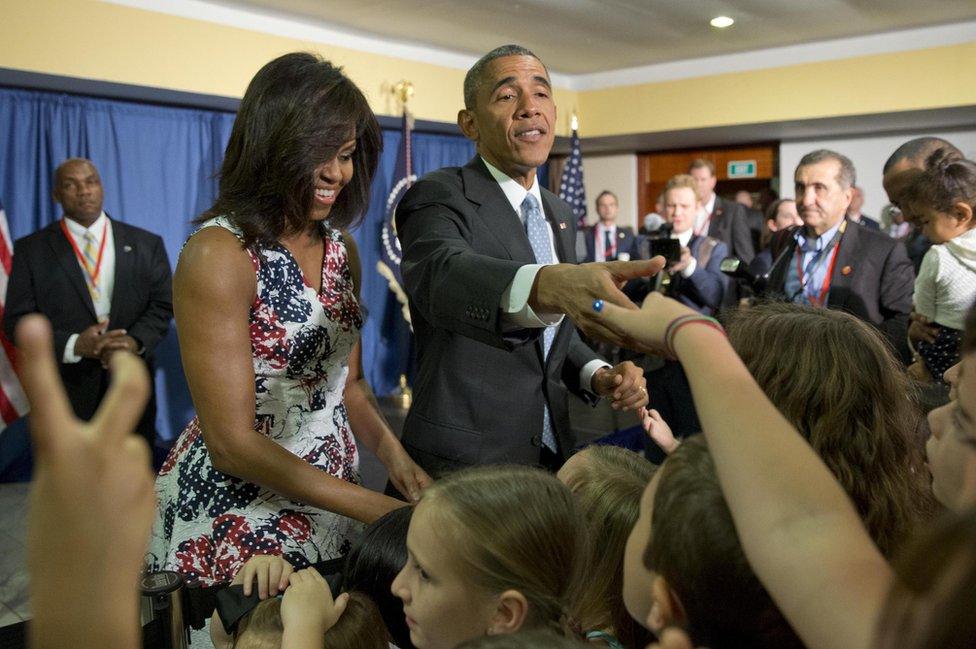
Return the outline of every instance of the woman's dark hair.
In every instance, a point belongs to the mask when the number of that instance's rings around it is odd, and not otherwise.
[[[976,162],[966,159],[956,149],[943,147],[932,152],[926,160],[924,171],[916,176],[906,188],[902,199],[910,213],[917,214],[920,207],[927,207],[937,212],[946,213],[950,212],[956,203],[965,203],[976,211]]]
[[[275,243],[283,234],[301,231],[308,224],[308,214],[313,204],[316,169],[336,156],[343,144],[354,138],[356,144],[351,181],[339,194],[327,220],[332,228],[343,229],[358,224],[368,205],[371,183],[382,145],[379,125],[363,94],[340,68],[314,54],[297,52],[281,56],[264,65],[251,81],[240,104],[219,176],[219,193],[214,205],[195,221],[201,223],[215,216],[226,216],[243,231],[245,245]]]
[[[769,247],[770,242],[774,233],[769,228],[769,221],[776,219],[778,212],[780,206],[787,202],[796,202],[791,198],[779,198],[768,206],[765,212],[760,240],[760,249],[763,250]]]
[[[358,542],[347,555],[341,586],[341,591],[358,591],[368,596],[376,605],[394,644],[403,649],[412,649],[408,628],[406,624],[401,600],[391,593],[391,583],[407,562],[406,539],[413,508],[406,506],[387,513],[367,527]]]

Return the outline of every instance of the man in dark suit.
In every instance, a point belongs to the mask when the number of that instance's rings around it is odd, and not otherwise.
[[[717,195],[714,190],[717,182],[714,165],[710,160],[696,159],[689,167],[688,173],[697,181],[698,192],[703,208],[696,219],[694,230],[696,235],[706,234],[714,239],[724,242],[728,247],[731,255],[738,258],[747,264],[751,261],[755,254],[752,237],[744,207],[736,202],[727,200]]]
[[[795,187],[797,207],[805,226],[779,231],[773,238],[771,248],[774,264],[769,277],[769,289],[794,302],[847,311],[878,328],[906,363],[910,359],[906,336],[914,286],[914,273],[903,244],[881,233],[857,226],[845,218],[855,184],[855,171],[850,159],[834,151],[818,150],[803,156],[795,172]]]
[[[12,268],[7,292],[4,330],[10,339],[21,316],[39,312],[51,321],[61,377],[76,415],[85,421],[92,417],[108,387],[107,361],[113,352],[124,349],[142,356],[152,370],[152,351],[167,332],[173,311],[170,265],[160,236],[109,218],[102,210],[103,190],[98,171],[89,160],[71,158],[60,165],[54,175],[53,199],[62,206],[64,218],[15,242]],[[137,428],[152,446],[155,439],[155,402],[152,398]]]
[[[569,206],[539,185],[535,169],[546,160],[554,140],[555,110],[548,72],[540,60],[527,49],[510,44],[487,53],[467,73],[464,85],[465,108],[458,113],[458,126],[477,146],[478,155],[462,168],[446,168],[427,175],[410,189],[398,207],[396,221],[403,252],[402,271],[418,347],[418,368],[412,406],[404,425],[403,444],[414,460],[434,476],[461,466],[506,462],[557,467],[575,446],[567,406],[567,389],[594,400],[595,394],[610,397],[617,408],[637,409],[648,402],[642,372],[630,362],[610,368],[582,343],[573,325],[617,344],[624,342],[603,328],[592,305],[597,298],[635,309],[618,287],[623,281],[661,269],[662,260],[575,265],[575,217]]]
[[[619,260],[626,261],[639,258],[638,240],[632,228],[617,225],[618,203],[617,196],[608,190],[600,192],[595,202],[600,221],[585,232],[586,250],[586,257],[583,262],[604,261],[614,261]]]
[[[854,186],[851,203],[847,211],[847,219],[869,230],[880,231],[881,227],[879,222],[865,215],[861,212],[864,202],[864,193],[862,188]]]

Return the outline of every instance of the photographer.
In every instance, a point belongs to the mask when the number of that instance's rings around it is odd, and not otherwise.
[[[721,304],[728,286],[728,280],[721,270],[721,262],[729,255],[726,244],[711,237],[694,233],[695,217],[701,206],[696,192],[694,179],[687,175],[676,175],[668,181],[664,194],[665,216],[668,224],[659,230],[660,236],[649,239],[650,250],[647,256],[662,255],[669,261],[665,272],[649,280],[641,280],[642,288],[628,292],[632,298],[639,303],[652,289],[661,292],[706,315],[713,315]]]
[[[695,235],[694,230],[695,216],[701,208],[694,178],[688,175],[676,175],[668,181],[664,194],[665,217],[670,227],[670,237],[666,228],[660,237],[649,239],[651,255],[662,255],[669,261],[662,279],[643,280],[643,295],[632,291],[628,293],[634,300],[642,300],[651,290],[661,292],[706,315],[713,315],[723,303],[729,279],[721,272],[721,264],[728,254],[728,248],[725,243],[704,235]],[[670,426],[676,437],[680,438],[701,430],[686,376],[679,362],[665,360],[662,365],[647,372],[646,377],[649,394],[649,408],[655,409]],[[664,456],[654,444],[647,447],[647,458],[656,463],[663,462]]]

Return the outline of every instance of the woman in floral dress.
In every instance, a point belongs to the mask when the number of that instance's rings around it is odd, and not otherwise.
[[[410,459],[377,412],[368,387],[358,374],[349,378],[347,360],[358,340],[362,319],[349,262],[350,248],[340,229],[355,223],[365,210],[380,145],[380,130],[364,96],[340,70],[310,53],[285,54],[264,66],[251,82],[242,101],[226,151],[217,203],[199,219],[200,228],[184,246],[175,274],[174,301],[183,362],[197,415],[178,438],[156,481],[158,509],[149,551],[149,569],[172,569],[205,585],[228,582],[252,554],[280,554],[298,568],[343,554],[357,521],[368,522],[405,503],[358,486],[358,456],[354,433],[387,464],[393,483],[413,497],[430,479]],[[345,403],[357,407],[351,418]]]

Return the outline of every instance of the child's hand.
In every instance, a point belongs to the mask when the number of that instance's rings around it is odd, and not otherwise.
[[[252,583],[257,579],[259,599],[263,600],[276,595],[288,587],[290,577],[294,571],[293,566],[280,556],[268,555],[257,555],[248,560],[238,572],[232,583],[237,584],[243,584],[244,596],[250,596],[253,588]]]
[[[334,625],[343,612],[348,601],[348,593],[341,594],[334,601],[327,582],[314,568],[308,568],[291,574],[288,587],[284,592],[281,607],[281,618],[286,635],[301,634],[312,634],[318,638]]]
[[[647,434],[666,454],[670,454],[676,449],[680,442],[674,436],[671,429],[661,416],[659,412],[653,409],[642,409],[642,424]]]

